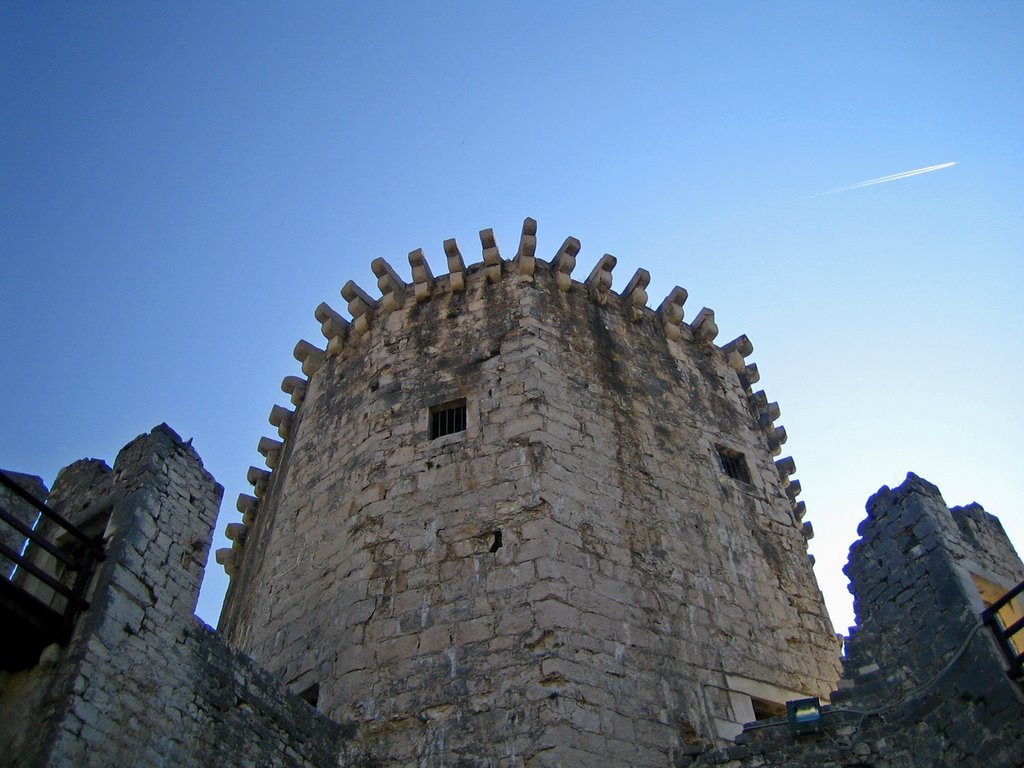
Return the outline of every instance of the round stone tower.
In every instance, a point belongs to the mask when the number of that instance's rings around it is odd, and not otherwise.
[[[371,264],[382,297],[374,298],[349,281],[342,289],[350,319],[321,304],[316,311],[327,349],[301,341],[294,350],[304,375],[283,380],[295,410],[275,406],[269,418],[282,440],[263,439],[258,446],[270,470],[250,469],[255,495],[239,497],[242,522],[228,526],[234,547],[217,553],[232,578],[219,626],[224,636],[330,717],[349,726],[356,744],[383,764],[441,766],[668,765],[701,743],[729,740],[745,721],[778,714],[787,699],[828,694],[838,677],[838,646],[809,562],[792,459],[773,460],[786,433],[774,424],[779,408],[750,387],[758,378],[746,336],[717,347],[714,314],[707,308],[683,323],[684,290],[676,287],[655,311],[647,307],[648,273],[640,269],[620,294],[610,291],[615,258],[605,254],[582,283],[571,279],[580,242],[568,237],[550,262],[536,258],[536,223],[527,218],[515,258],[503,260],[490,230],[482,230],[483,261],[467,267],[454,240],[445,241],[448,274],[434,278],[421,250],[409,254],[413,281],[408,283],[380,258]]]

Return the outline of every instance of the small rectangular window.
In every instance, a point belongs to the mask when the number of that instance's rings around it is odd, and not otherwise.
[[[745,483],[750,483],[751,479],[748,467],[744,456],[742,453],[720,446],[716,446],[723,472],[730,477]]]
[[[462,400],[446,403],[441,405],[430,408],[430,440],[466,430],[466,400]]]
[[[319,687],[318,683],[315,683],[308,687],[298,694],[299,697],[315,708],[318,704],[319,692]]]

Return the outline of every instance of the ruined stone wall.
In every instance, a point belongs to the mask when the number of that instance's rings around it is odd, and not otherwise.
[[[950,511],[960,534],[952,539],[951,554],[963,569],[973,576],[979,576],[1005,592],[1024,579],[1024,565],[1013,548],[999,520],[977,504],[952,508]]]
[[[104,535],[107,559],[98,567],[89,596],[91,607],[80,616],[68,647],[48,647],[36,668],[0,677],[0,746],[7,765],[18,766],[345,766],[339,728],[287,692],[250,661],[229,650],[193,613],[222,488],[205,471],[196,453],[164,425],[126,445],[111,470],[93,465],[92,470],[62,472],[51,495],[57,510],[75,519],[100,496],[111,506]]]
[[[433,280],[418,251],[410,255],[415,281],[408,285],[380,260],[374,262],[381,300],[346,284],[351,323],[323,304],[316,312],[329,343],[326,354],[301,341],[295,350],[309,381],[290,376],[282,385],[298,408],[270,415],[284,443],[263,439],[259,446],[273,472],[251,469],[256,498],[240,498],[243,523],[228,527],[235,547],[219,557],[233,575],[220,626],[224,635],[298,692],[319,685],[319,709],[358,729],[357,739],[387,764],[574,765],[593,761],[664,766],[691,739],[711,741],[738,732],[755,693],[780,700],[801,694],[827,695],[838,675],[838,650],[807,556],[791,463],[771,460],[785,434],[773,424],[778,407],[748,389],[757,372],[743,361],[749,341],[716,347],[713,314],[705,310],[690,324],[680,323],[685,292],[678,288],[656,312],[646,308],[647,274],[640,270],[620,296],[609,291],[614,259],[605,256],[584,284],[569,279],[578,243],[569,238],[551,264],[534,259],[529,219],[515,260],[502,261],[488,230],[482,233],[484,263],[466,269],[453,241],[446,243],[450,274]],[[465,398],[467,431],[430,440],[430,407]],[[728,477],[718,456],[721,448],[747,466],[748,479]]]
[[[962,536],[964,510],[949,510],[934,486],[912,475],[896,490],[884,488],[868,502],[868,517],[860,527],[861,539],[853,546],[847,571],[856,600],[858,624],[848,643],[843,680],[823,716],[821,732],[794,736],[785,721],[756,724],[742,735],[738,746],[695,757],[694,765],[815,767],[824,764],[865,768],[915,768],[919,766],[1018,766],[1024,751],[1024,700],[1020,683],[1006,676],[1006,664],[988,628],[979,623],[980,601],[965,567],[965,552],[997,571],[1020,573],[1020,561],[996,520],[973,504],[966,515],[977,524],[970,537]],[[990,548],[984,551],[975,548],[981,541]]]

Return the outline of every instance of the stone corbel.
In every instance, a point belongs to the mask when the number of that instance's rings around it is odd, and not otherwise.
[[[622,295],[630,306],[630,314],[632,322],[637,322],[643,315],[649,297],[646,290],[650,282],[650,273],[643,268],[637,270],[627,285]]]
[[[790,456],[779,460],[775,461],[775,465],[784,486],[789,484],[791,475],[795,474],[796,470],[795,460]]]
[[[795,503],[796,498],[802,491],[802,487],[800,481],[796,479],[792,479],[786,486],[785,491],[790,500]]]
[[[715,321],[714,310],[705,307],[700,310],[690,327],[694,336],[698,341],[705,342],[712,342],[717,335],[719,330]]]
[[[247,534],[247,528],[246,524],[234,522],[236,523],[230,523],[226,526],[225,533],[225,537],[239,545],[243,544]]]
[[[254,495],[259,499],[265,497],[271,474],[271,472],[251,465],[246,475],[248,483],[254,486]]]
[[[253,496],[243,493],[238,496],[236,503],[236,510],[243,515],[243,523],[248,525],[255,521],[258,504],[258,500]]]
[[[762,390],[758,390],[747,399],[758,418],[758,425],[760,429],[765,430],[771,427],[771,423],[778,419],[781,414],[781,410],[777,402],[768,402],[766,393]]]
[[[612,284],[612,272],[618,261],[612,254],[605,254],[596,264],[585,281],[589,296],[596,303],[600,305],[605,304]]]
[[[325,355],[324,351],[304,339],[297,342],[292,354],[301,364],[302,373],[307,377],[311,377],[319,370],[323,363]]]
[[[348,310],[353,319],[352,327],[356,334],[362,334],[368,331],[378,303],[369,296],[366,292],[350,280],[341,288],[341,295],[348,303]]]
[[[804,501],[799,501],[794,505],[793,512],[795,517],[797,521],[801,521],[806,513],[806,505]]]
[[[581,247],[580,241],[573,237],[567,237],[552,261],[552,268],[557,286],[560,292],[568,292],[571,288],[572,283],[571,274],[576,265],[576,259]]]
[[[748,337],[744,334],[729,342],[721,348],[726,357],[727,363],[740,375],[745,373],[746,369],[746,364],[744,358],[748,357],[753,351],[753,346]]]
[[[225,572],[228,576],[232,576],[234,572],[234,560],[233,553],[231,548],[220,548],[215,551],[215,559],[217,563],[223,567]]]
[[[666,336],[671,340],[678,340],[682,334],[682,323],[684,315],[683,306],[688,297],[687,291],[679,286],[675,286],[669,294],[658,307],[657,314],[661,319]]]
[[[391,312],[401,307],[407,285],[384,258],[376,258],[371,263],[371,269],[377,278],[377,285],[382,294],[380,302],[381,307],[384,312]]]
[[[347,320],[325,303],[321,303],[314,312],[315,317],[321,324],[321,332],[327,340],[327,354],[334,357],[341,353],[350,324]]]
[[[781,450],[781,446],[787,441],[788,437],[784,426],[772,427],[767,431],[767,438],[768,445],[771,455],[775,456],[779,454]],[[796,483],[799,488],[799,482],[794,480],[790,484]]]
[[[293,376],[286,376],[282,381],[281,388],[282,392],[290,395],[290,399],[293,405],[297,407],[303,402],[307,386],[307,380],[300,377],[291,375]],[[328,347],[328,352],[330,352],[330,343]]]
[[[499,250],[492,229],[488,228],[480,231],[479,235],[481,242],[483,259],[487,280],[492,283],[500,282],[502,269],[502,262]]]
[[[434,276],[421,248],[408,253],[408,258],[412,273],[416,301],[421,302],[429,299],[434,285]]]
[[[535,271],[536,259],[535,260],[537,223],[534,219],[528,217],[524,221],[518,250],[515,259],[519,275],[531,278]]]
[[[294,412],[279,405],[274,405],[269,416],[269,423],[277,428],[279,436],[285,441],[288,437],[291,423]]]
[[[752,363],[745,366],[744,371],[739,374],[740,383],[745,391],[749,391],[754,384],[758,383],[760,379],[759,372],[756,364]]]
[[[455,239],[451,238],[444,241],[443,246],[446,256],[449,273],[450,285],[452,292],[462,292],[465,288],[465,274],[466,266]]]
[[[260,454],[265,457],[267,466],[272,470],[276,469],[280,456],[280,449],[284,446],[282,442],[266,437],[262,437],[258,444],[257,449]]]

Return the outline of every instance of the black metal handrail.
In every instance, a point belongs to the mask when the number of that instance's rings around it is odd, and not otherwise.
[[[982,622],[991,628],[1000,647],[1010,665],[1008,673],[1013,679],[1020,679],[1024,674],[1024,652],[1018,653],[1013,638],[1024,631],[1024,617],[1006,627],[997,613],[1024,591],[1024,580],[983,611],[981,615]]]
[[[93,552],[94,557],[98,560],[102,560],[104,556],[102,545],[87,535],[76,526],[37,498],[25,490],[17,483],[7,476],[4,472],[0,472],[0,484],[6,487],[32,506],[45,517],[56,523],[60,528],[68,532],[87,548]]]
[[[4,473],[0,471],[0,484],[34,509],[41,517],[33,527],[1,507],[0,520],[26,538],[27,546],[16,549],[0,541],[0,554],[16,566],[12,574],[2,574],[3,605],[37,628],[47,628],[45,641],[65,643],[69,638],[77,612],[89,608],[85,595],[95,563],[105,559],[101,539],[91,537],[22,487]],[[35,579],[63,598],[63,609],[38,597],[38,591],[26,587],[29,578]],[[50,555],[64,568],[55,570],[53,561],[48,565],[37,556],[41,551]],[[45,518],[49,525],[38,525]],[[63,538],[64,545],[58,543]]]

